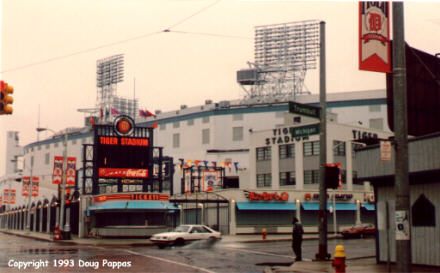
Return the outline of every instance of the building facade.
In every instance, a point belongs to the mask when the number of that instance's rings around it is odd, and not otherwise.
[[[394,148],[390,161],[382,161],[381,158],[379,145],[363,148],[357,154],[356,163],[358,167],[358,178],[361,182],[368,181],[374,186],[376,201],[376,225],[378,230],[376,244],[376,257],[378,262],[396,261],[396,240],[411,240],[411,256],[413,264],[440,266],[440,235],[440,133],[435,133],[425,136],[408,139],[409,177],[409,195],[410,209],[408,217],[401,222],[403,229],[397,229],[397,218],[395,213],[396,201],[394,170],[395,161]]]
[[[217,211],[216,224],[220,225],[223,218],[229,221],[228,232],[234,233],[239,225],[252,226],[253,215],[238,217],[248,209],[243,209],[244,203],[249,201],[249,196],[258,196],[266,192],[270,192],[277,196],[287,197],[283,192],[287,192],[289,202],[295,205],[283,211],[291,215],[299,208],[299,213],[304,210],[314,211],[313,205],[305,206],[306,201],[314,200],[316,185],[316,136],[279,142],[271,139],[285,137],[283,128],[308,124],[307,118],[286,120],[288,110],[288,102],[262,102],[247,104],[241,101],[222,101],[218,103],[207,101],[205,105],[190,107],[183,106],[178,110],[162,113],[157,112],[155,117],[140,117],[135,120],[137,124],[144,127],[157,126],[154,132],[155,146],[163,147],[163,154],[174,158],[174,185],[172,190],[165,186],[161,194],[175,193],[170,200],[181,206],[180,222],[201,220],[199,212],[206,209]],[[379,135],[389,130],[385,124],[387,119],[385,90],[374,90],[346,93],[328,94],[328,108],[332,121],[337,123],[329,125],[328,147],[334,147],[339,152],[334,155],[332,151],[328,151],[328,162],[340,162],[345,175],[342,191],[336,199],[358,200],[362,204],[366,198],[364,186],[353,184],[353,168],[351,141],[363,135],[375,132]],[[58,198],[58,187],[52,184],[52,176],[55,156],[61,156],[64,150],[63,141],[67,133],[67,154],[77,158],[78,184],[76,191],[81,192],[84,155],[83,146],[93,144],[93,131],[91,126],[66,130],[46,139],[24,145],[24,161],[23,176],[38,176],[40,180],[39,196],[31,199],[31,204],[49,204]],[[200,202],[186,203],[179,202],[186,189],[182,185],[184,178],[184,167],[197,164],[215,165],[223,168],[227,187],[219,187],[214,189],[217,202],[211,209],[209,205],[199,207]],[[15,183],[17,196],[15,206],[22,208],[28,207],[29,199],[21,196],[22,190],[21,184]],[[314,95],[298,96],[298,102],[318,106],[318,96]],[[89,197],[88,203],[80,206],[86,216],[88,207],[97,205]],[[273,219],[275,225],[280,219],[285,222],[286,217]],[[266,151],[269,146],[271,150],[270,161]],[[302,219],[308,225],[307,215]],[[236,213],[224,213],[226,209]],[[353,221],[357,221],[356,215],[352,215]],[[150,193],[159,193],[154,188]],[[209,217],[210,213],[205,213],[204,218]],[[280,158],[277,154],[283,154],[284,158]],[[89,211],[96,210],[96,206]],[[231,205],[232,201],[237,205]]]

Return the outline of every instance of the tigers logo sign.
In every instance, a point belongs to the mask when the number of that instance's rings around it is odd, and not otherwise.
[[[359,69],[362,70],[391,73],[391,52],[389,28],[389,2],[359,2]]]

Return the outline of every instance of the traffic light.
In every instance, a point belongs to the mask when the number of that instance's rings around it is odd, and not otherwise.
[[[13,110],[13,108],[9,105],[13,103],[13,99],[12,96],[9,95],[13,93],[13,87],[8,85],[8,84],[3,81],[0,81],[0,87],[1,91],[0,98],[0,114],[12,114]]]
[[[339,185],[340,174],[340,170],[338,166],[326,166],[325,169],[325,178],[326,188],[337,189]]]

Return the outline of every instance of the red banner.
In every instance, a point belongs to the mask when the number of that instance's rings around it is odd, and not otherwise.
[[[68,157],[67,160],[67,167],[66,180],[66,184],[71,185],[75,185],[76,179],[76,158],[74,157]]]
[[[5,204],[15,204],[16,194],[16,190],[14,189],[10,190],[8,189],[4,189],[3,202]]]
[[[390,4],[387,2],[365,2],[359,2],[359,69],[362,70],[391,73],[391,50],[389,24],[389,10]]]
[[[117,177],[144,178],[148,178],[148,170],[146,169],[140,169],[120,168],[99,168],[99,177]]]
[[[33,197],[37,197],[38,196],[39,188],[39,177],[32,177],[32,193],[31,193]]]
[[[3,199],[3,203],[6,204],[8,204],[9,200],[9,189],[4,189]]]
[[[22,196],[29,196],[30,179],[30,177],[23,177],[22,192]]]
[[[10,200],[10,204],[15,204],[16,196],[16,190],[14,189],[13,188],[11,193]]]
[[[53,179],[52,182],[54,184],[61,184],[62,180],[63,170],[63,157],[57,156],[55,156],[54,159]]]

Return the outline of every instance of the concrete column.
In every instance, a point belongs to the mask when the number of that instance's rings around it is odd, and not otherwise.
[[[79,215],[78,238],[85,238],[85,221],[87,205],[85,197],[81,197],[79,200]]]
[[[201,216],[201,224],[204,225],[205,223],[205,206],[202,204],[198,204],[199,208],[200,206]]]
[[[353,189],[353,165],[352,146],[352,142],[350,141],[348,141],[345,143],[346,147],[345,146],[346,154],[346,182],[347,190],[352,191]]]
[[[47,218],[46,229],[46,233],[50,233],[50,229],[51,215],[51,206],[52,205],[48,204],[47,209]]]
[[[33,231],[36,232],[37,230],[37,225],[36,227],[37,219],[37,209],[38,209],[36,205],[33,213],[34,217],[33,218]]]
[[[182,205],[179,205],[180,215],[180,225],[183,225],[184,223],[184,210]]]
[[[303,142],[302,140],[296,143],[295,144],[295,165],[296,185],[296,190],[303,190],[304,188],[304,155],[303,146]]]
[[[236,208],[236,203],[234,199],[231,199],[229,204],[230,204],[229,210],[230,212],[230,218],[229,225],[230,235],[236,235],[236,216],[235,212]]]
[[[356,212],[356,224],[361,224],[360,209],[361,209],[360,206],[360,201],[358,200],[356,200],[357,211]]]
[[[56,217],[56,224],[54,225],[59,226],[59,213],[60,209],[57,205],[56,210],[56,215],[55,213]]]
[[[279,182],[280,178],[279,165],[279,145],[275,145],[277,144],[271,146],[272,153],[271,158],[271,165],[272,183],[271,188],[274,190],[279,190],[280,186]]]
[[[295,203],[297,208],[296,213],[296,218],[300,221],[298,222],[302,222],[301,219],[301,203],[299,199],[296,199]]]
[[[43,230],[43,218],[44,206],[43,203],[40,209],[40,215],[39,228],[39,232],[42,232]]]

